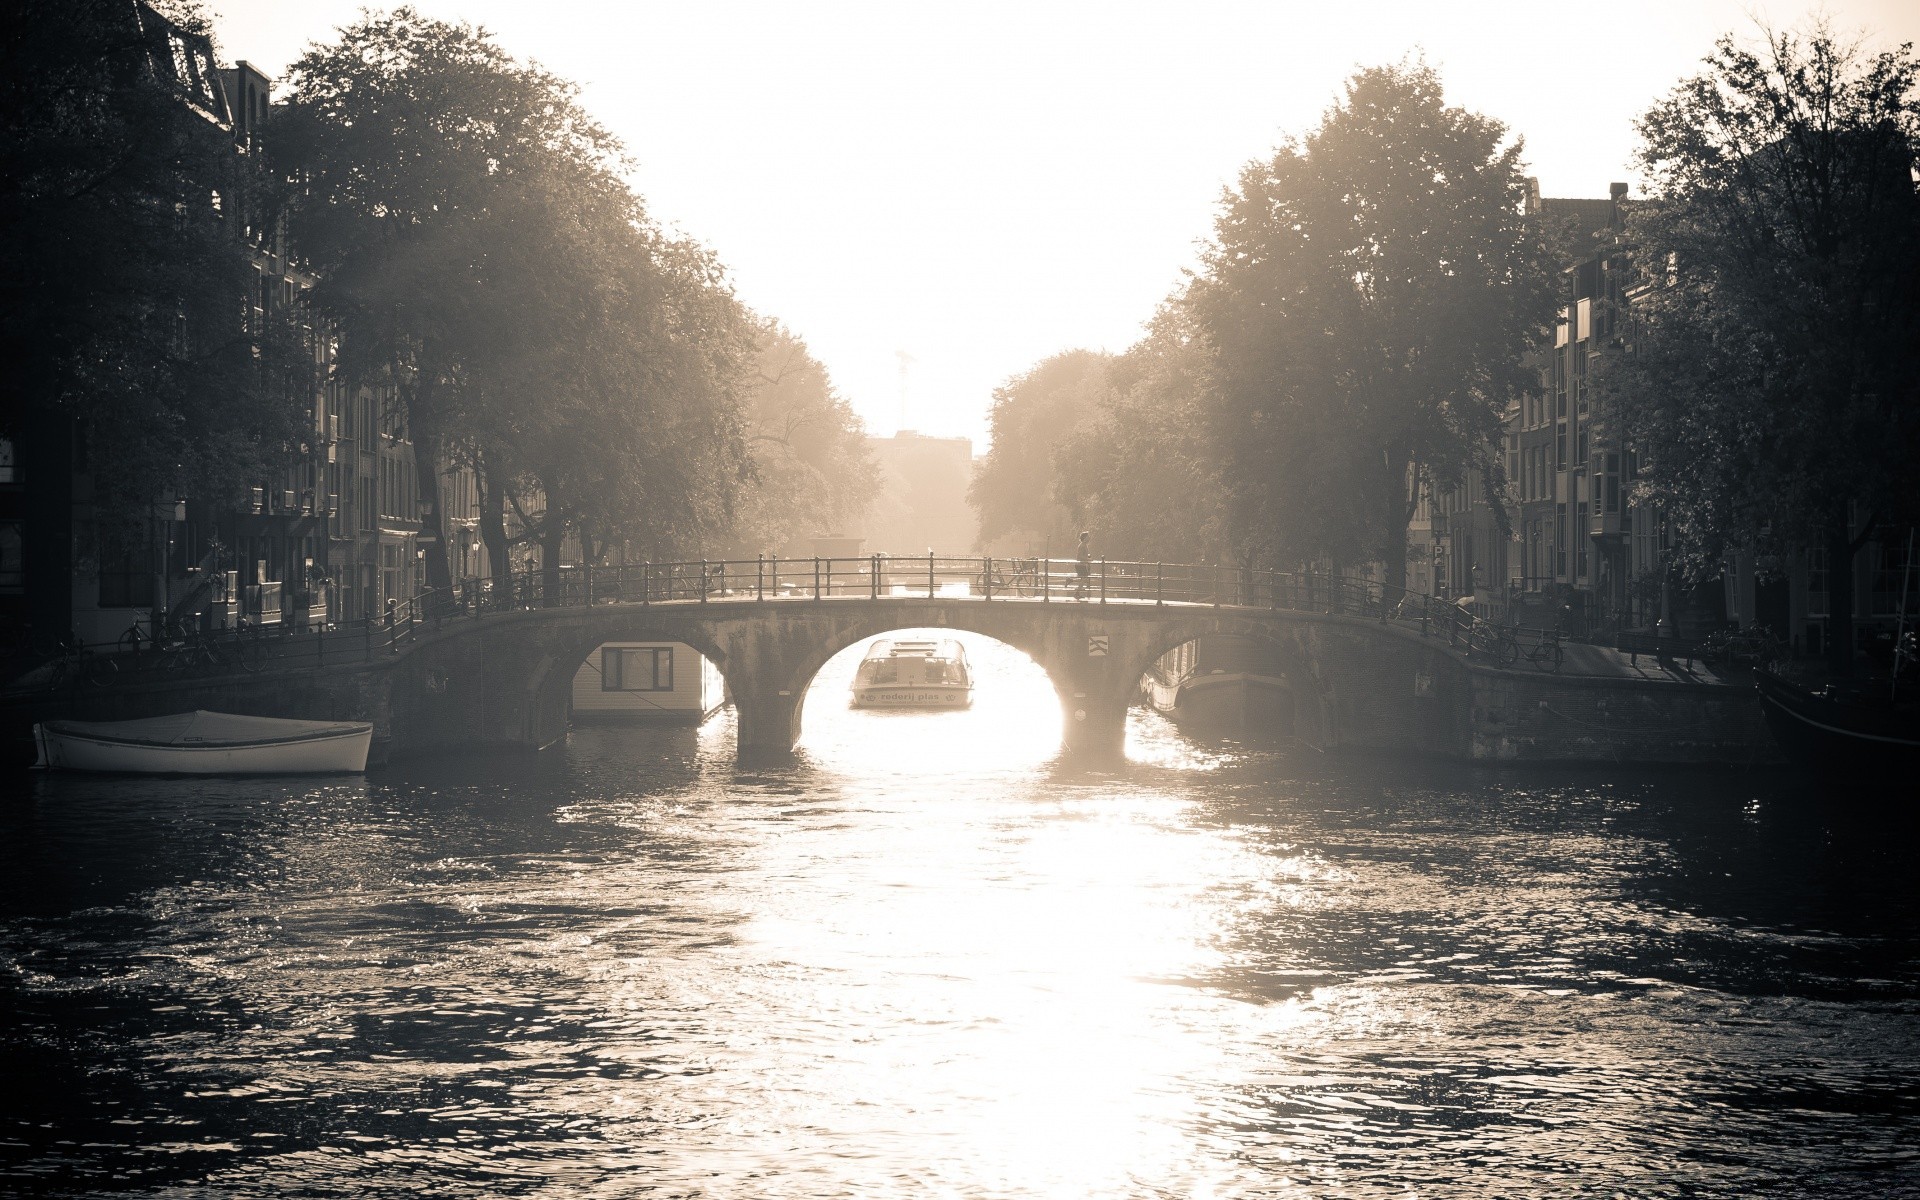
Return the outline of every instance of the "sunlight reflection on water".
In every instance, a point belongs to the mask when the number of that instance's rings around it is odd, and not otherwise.
[[[1125,769],[1088,773],[1056,762],[1061,706],[1043,673],[1017,651],[970,637],[979,692],[970,712],[853,712],[845,692],[860,647],[827,664],[807,702],[799,764],[773,771],[734,768],[731,715],[690,731],[593,726],[550,755],[420,763],[361,782],[33,779],[27,801],[0,810],[0,1001],[9,1012],[0,1069],[45,1086],[0,1102],[0,1175],[35,1190],[153,1195],[1010,1196],[1885,1195],[1914,1180],[1920,983],[1913,897],[1885,840],[1824,827],[1764,781],[1528,779],[1435,768],[1383,772],[1255,745],[1197,743],[1152,714],[1134,714]]]

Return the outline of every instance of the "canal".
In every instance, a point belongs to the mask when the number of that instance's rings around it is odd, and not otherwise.
[[[1478,1196],[1875,1196],[1920,1192],[1920,902],[1912,816],[1890,819],[1865,796],[1772,772],[1509,772],[1320,757],[1309,749],[1200,740],[1136,711],[1125,769],[1093,774],[1055,763],[1060,709],[1038,667],[1003,645],[972,639],[979,695],[969,713],[849,712],[845,694],[858,649],[831,662],[809,697],[799,763],[756,773],[735,767],[726,712],[697,730],[592,726],[546,754],[418,761],[361,778],[198,782],[15,775],[0,815],[0,1192],[76,1196]]]

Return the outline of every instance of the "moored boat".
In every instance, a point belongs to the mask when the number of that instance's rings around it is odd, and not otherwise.
[[[1761,669],[1753,674],[1769,728],[1785,753],[1800,761],[1838,769],[1911,772],[1920,768],[1920,706],[1910,702],[1895,703],[1883,697],[1854,697],[1815,693]]]
[[[969,707],[972,691],[970,672],[964,648],[955,639],[897,640],[883,638],[874,642],[856,672],[852,688],[852,707],[871,707],[949,709]]]
[[[258,717],[198,710],[166,716],[118,722],[47,721],[34,725],[39,768],[80,771],[174,775],[277,774],[356,772],[364,771],[374,727],[368,722],[327,722]]]

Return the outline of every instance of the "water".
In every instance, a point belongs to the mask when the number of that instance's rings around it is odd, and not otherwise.
[[[726,716],[697,731],[593,727],[544,755],[436,761],[359,779],[201,782],[33,777],[0,807],[0,1193],[153,1196],[1607,1196],[1920,1195],[1920,895],[1909,868],[1915,825],[1849,811],[1777,774],[1504,773],[1320,759],[1307,750],[1193,742],[1153,716],[1135,715],[1126,769],[1093,774],[1057,765],[1058,707],[1037,667],[1002,646],[974,640],[979,700],[969,714],[850,713],[844,706],[853,653],[830,663],[808,705],[801,763],[775,772],[736,770]]]

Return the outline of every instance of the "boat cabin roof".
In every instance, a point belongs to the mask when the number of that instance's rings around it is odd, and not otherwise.
[[[913,657],[926,658],[964,659],[964,651],[959,642],[952,639],[927,640],[923,639],[910,639],[896,640],[883,638],[876,641],[865,657],[869,659],[890,657],[899,658]]]

